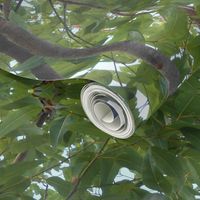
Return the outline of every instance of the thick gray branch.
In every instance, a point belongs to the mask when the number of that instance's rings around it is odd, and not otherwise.
[[[2,34],[18,45],[26,49],[35,55],[40,55],[50,57],[72,59],[78,59],[92,56],[97,55],[104,52],[114,51],[118,51],[125,52],[138,57],[150,64],[163,74],[167,79],[169,83],[169,94],[171,94],[176,90],[179,83],[179,73],[175,65],[168,58],[163,55],[158,51],[148,46],[131,41],[120,42],[109,45],[95,47],[93,48],[77,49],[65,48],[41,39],[37,37],[29,32],[5,20],[0,18],[0,34]]]
[[[23,62],[33,56],[34,55],[30,53],[25,49],[11,42],[5,37],[1,35],[0,36],[0,52],[1,52],[15,59],[19,62]],[[39,66],[31,70],[31,71],[38,79],[42,80],[51,79],[49,80],[54,80],[61,79],[61,76],[56,73],[53,69],[46,64],[42,64],[44,65],[39,65]]]

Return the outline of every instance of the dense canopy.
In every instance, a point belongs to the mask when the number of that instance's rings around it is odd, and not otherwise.
[[[200,0],[100,0],[0,0],[0,130],[0,199],[11,200],[47,199],[51,200],[69,199],[80,200],[84,199],[91,200],[102,199],[113,200],[154,200],[192,200],[200,197],[200,86],[200,36]],[[122,74],[136,73],[134,80],[147,86],[152,93],[150,97],[157,111],[138,127],[131,138],[123,140],[112,137],[97,129],[86,117],[80,103],[80,90],[89,81],[82,79],[68,79],[79,73],[85,74],[85,70],[96,68],[105,68],[110,65],[114,66],[114,71],[111,78],[104,73],[96,74],[96,78],[104,78],[104,82],[121,79],[123,83],[125,78]],[[177,68],[180,74],[178,88],[176,84],[171,94],[160,107],[158,96],[156,96],[156,88],[152,88],[152,83],[158,81],[158,74],[150,67],[149,63],[144,62],[136,56],[128,54],[124,46],[122,52],[116,51],[106,51],[100,54],[93,52],[102,46],[113,44],[124,41],[134,42],[150,47],[158,52],[157,60],[153,62],[159,70],[161,62],[159,55],[165,55]],[[62,50],[72,48],[81,49],[95,47],[91,52],[94,55],[83,58],[77,54],[66,56]],[[176,74],[172,69],[169,74]],[[164,88],[162,81],[159,88]],[[59,79],[67,79],[62,81],[53,81]]]

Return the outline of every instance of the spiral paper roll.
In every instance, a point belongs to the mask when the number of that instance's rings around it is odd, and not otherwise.
[[[96,64],[87,66],[87,61],[84,66],[73,65],[73,67],[65,67],[61,80],[50,80],[44,79],[45,82],[54,82],[53,86],[48,86],[51,88],[51,92],[55,91],[55,94],[62,93],[62,98],[67,99],[65,106],[71,110],[66,112],[75,113],[79,112],[81,107],[83,108],[86,117],[100,130],[114,137],[124,139],[129,138],[141,123],[149,118],[162,104],[166,100],[167,96],[173,93],[178,85],[179,73],[174,64],[167,58],[151,47],[141,44],[128,41],[100,47],[99,52],[101,52],[120,49],[122,51],[138,57],[134,62],[128,65],[117,65],[113,62],[101,63],[101,65]],[[92,50],[97,48],[92,48],[90,49],[79,49],[75,50],[71,49],[66,49],[66,56],[71,51],[76,51],[82,53],[82,56],[93,54]],[[37,85],[43,85],[42,87],[45,95],[46,90],[42,80],[37,80]],[[76,104],[74,105],[70,104],[70,106],[67,104],[73,99]],[[62,92],[58,91],[56,90],[62,90]],[[27,79],[27,73],[25,73]]]
[[[130,137],[133,133],[135,129],[135,125],[133,116],[131,111],[129,107],[123,99],[110,90],[96,83],[90,83],[83,87],[81,91],[81,100],[83,108],[88,117],[93,124],[100,129],[106,133],[117,138],[122,138],[124,139]]]
[[[80,94],[82,106],[88,118],[97,128],[110,135],[117,138],[124,139],[131,137],[140,123],[148,119],[163,102],[167,98],[168,87],[167,80],[160,74],[151,68],[147,66],[140,67],[133,70],[125,71],[128,69],[121,67],[119,73],[111,66],[106,69],[108,70],[95,69],[88,71],[83,78],[93,82],[85,85],[82,89]],[[148,79],[144,79],[145,76],[140,72],[145,71],[149,74]]]
[[[33,35],[28,31],[7,21],[2,18],[1,40],[7,46],[23,47],[24,49],[31,50],[26,56],[20,56],[14,52],[9,52],[3,48],[3,52],[11,56],[15,55],[15,59],[21,63],[30,57],[29,63],[32,63],[29,69],[33,74],[41,80],[54,82],[54,86],[59,83],[63,87],[67,83],[68,93],[75,92],[74,96],[81,98],[82,105],[85,113],[94,125],[101,130],[115,137],[122,138],[127,138],[131,136],[139,125],[145,120],[149,118],[161,105],[165,99],[176,91],[179,83],[179,72],[173,62],[154,47],[134,41],[124,41],[88,48],[78,48],[80,49],[67,48],[51,43]],[[123,66],[116,66],[115,61],[109,63],[109,67],[102,66],[98,69],[95,63],[101,63],[95,56],[108,52],[116,52],[115,56],[123,59],[125,53],[138,58],[133,61],[133,58],[128,64],[123,64]],[[64,59],[66,67],[62,66],[61,73],[58,73],[50,67],[46,65],[46,62],[43,57],[60,58]],[[76,88],[77,84],[76,80],[81,80],[78,86],[82,86],[81,95],[79,95],[80,88],[73,91],[74,87]],[[24,35],[20,39],[12,32],[16,32],[20,35]],[[16,71],[25,70],[23,65]],[[70,109],[72,113],[75,106],[70,105]],[[81,106],[80,101],[75,101],[77,106]],[[88,58],[91,58],[90,62],[86,62]],[[67,59],[72,61],[67,63]],[[128,61],[123,61],[123,63],[128,63]],[[43,66],[43,72],[40,71]],[[35,55],[30,58],[32,54]],[[47,70],[49,73],[47,77]],[[69,99],[72,97],[66,97]]]
[[[66,116],[68,112],[80,115],[86,114],[85,115],[91,122],[94,125],[103,132],[117,138],[124,139],[131,137],[139,125],[150,117],[160,106],[167,97],[168,93],[168,84],[166,79],[158,72],[152,68],[143,64],[143,66],[139,65],[128,68],[120,66],[117,72],[114,66],[111,65],[103,69],[98,67],[91,70],[92,68],[84,69],[82,73],[79,71],[75,73],[68,79],[51,82],[45,82],[38,80],[32,80],[12,75],[6,72],[1,71],[2,81],[4,75],[12,78],[19,82],[25,82],[29,91],[33,87],[37,97],[39,91],[39,96],[43,97],[52,97],[56,94],[62,94],[60,97],[66,100],[61,103],[71,110],[66,110]],[[144,72],[150,76],[144,76]],[[70,103],[74,101],[74,105]],[[82,106],[83,111],[80,110]]]

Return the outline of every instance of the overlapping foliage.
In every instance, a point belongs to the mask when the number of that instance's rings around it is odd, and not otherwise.
[[[40,37],[63,46],[77,48],[95,46],[126,40],[132,40],[145,43],[154,47],[167,56],[175,63],[181,74],[181,84],[177,90],[150,119],[140,126],[132,137],[126,140],[121,140],[110,137],[89,124],[84,115],[79,103],[79,91],[85,81],[75,80],[72,88],[70,80],[64,84],[23,79],[1,72],[0,85],[0,199],[72,199],[77,200],[85,199],[89,200],[98,199],[128,199],[150,199],[189,200],[196,199],[200,192],[200,144],[200,71],[199,67],[200,63],[199,55],[200,49],[200,4],[199,0],[129,0],[124,1],[116,0],[111,1],[107,0],[95,1],[90,0],[74,1],[62,0],[58,1],[44,0],[23,1],[11,1],[11,9],[9,15],[9,20],[30,31]],[[0,54],[0,67],[17,75],[34,78],[30,71],[34,67],[45,62],[55,69],[60,75],[67,77],[89,66],[93,67],[100,62],[114,62],[123,65],[129,65],[134,62],[132,56],[125,54],[106,53],[105,55],[78,60],[69,60],[38,57],[33,57],[22,64],[16,63],[13,59],[4,54]],[[38,117],[51,110],[51,115],[42,127],[37,127]],[[140,82],[148,80],[150,74],[143,74]]]

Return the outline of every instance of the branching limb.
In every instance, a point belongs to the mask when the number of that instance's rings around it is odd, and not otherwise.
[[[51,6],[53,10],[60,22],[63,26],[66,32],[69,37],[70,38],[75,41],[79,44],[81,44],[81,42],[83,42],[87,44],[92,45],[91,43],[78,36],[71,31],[66,22],[66,12],[63,17],[65,18],[63,19],[61,18],[56,10],[52,1],[53,0],[48,0],[50,5]],[[66,4],[64,1],[64,6],[65,8]],[[65,12],[65,9],[64,10]]]
[[[35,55],[39,55],[44,56],[57,58],[76,59],[84,58],[94,56],[106,52],[114,51],[118,51],[125,52],[138,57],[150,64],[163,74],[167,79],[169,83],[169,94],[172,94],[176,90],[179,83],[179,73],[175,65],[168,58],[163,55],[158,51],[150,47],[143,44],[138,43],[131,41],[120,42],[109,45],[95,47],[91,48],[79,49],[65,48],[41,39],[29,32],[16,25],[9,22],[1,18],[0,19],[0,34],[2,34],[18,45],[26,49]]]

